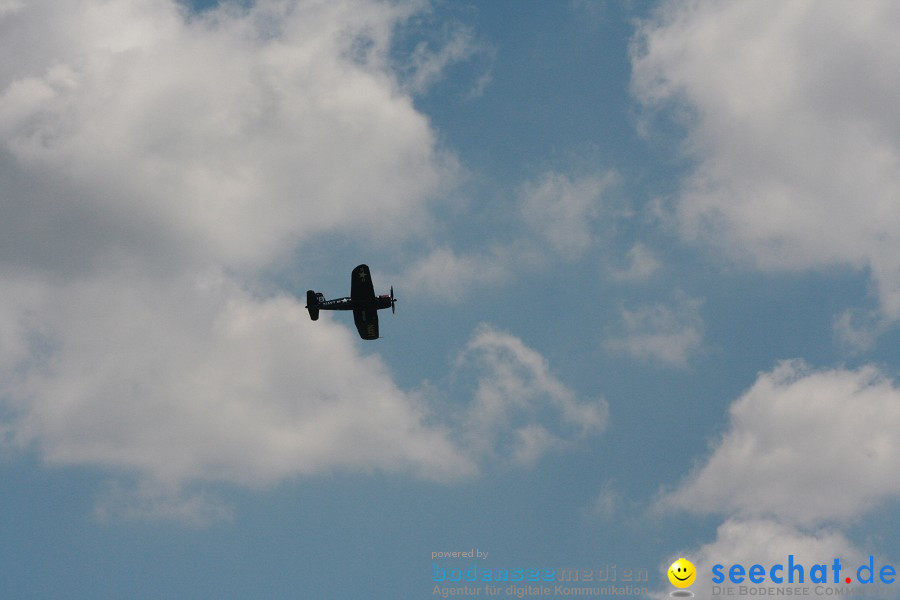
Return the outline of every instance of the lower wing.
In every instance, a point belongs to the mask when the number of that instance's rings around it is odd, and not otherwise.
[[[363,340],[371,340],[378,339],[379,335],[379,331],[377,309],[373,307],[365,309],[353,309],[354,320],[360,336]]]

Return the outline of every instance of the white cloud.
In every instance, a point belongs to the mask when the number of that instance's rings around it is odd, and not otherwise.
[[[421,394],[400,389],[379,356],[361,353],[353,331],[326,316],[312,324],[299,300],[259,284],[261,274],[322,232],[386,239],[419,239],[429,218],[429,200],[457,170],[436,149],[433,133],[394,74],[389,51],[394,30],[418,5],[358,0],[327,2],[261,0],[248,6],[226,3],[201,15],[188,15],[174,2],[152,0],[55,2],[36,0],[0,14],[0,280],[0,394],[3,417],[0,434],[5,449],[35,451],[47,465],[100,467],[135,482],[133,489],[114,484],[97,499],[99,518],[171,518],[199,524],[230,517],[230,508],[203,490],[216,485],[264,486],[300,476],[336,470],[397,472],[444,482],[471,475],[495,452],[488,444],[472,454],[458,442],[484,433],[499,453],[523,465],[605,425],[606,402],[583,403],[550,372],[539,354],[511,335],[480,329],[465,354],[483,360],[472,415],[488,409],[491,419],[440,423]],[[461,278],[497,277],[511,250],[498,250],[495,272],[452,255],[432,254],[437,270],[456,269]],[[459,54],[456,46],[420,76],[433,82],[437,66]]]
[[[378,357],[360,355],[351,329],[338,325],[326,315],[313,324],[299,301],[285,295],[258,297],[221,275],[163,283],[117,274],[60,286],[13,281],[0,314],[0,387],[9,414],[0,431],[7,447],[35,449],[46,464],[56,466],[91,465],[138,478],[134,489],[116,485],[99,497],[95,513],[99,518],[171,518],[198,525],[232,516],[231,508],[213,495],[195,490],[198,485],[224,483],[258,488],[300,476],[335,470],[400,472],[431,480],[451,481],[476,474],[482,462],[500,457],[524,466],[606,428],[608,407],[604,400],[582,401],[552,373],[544,358],[515,337],[482,325],[459,358],[459,367],[473,377],[474,392],[458,381],[453,393],[463,396],[463,419],[428,411],[429,398],[399,389]]]
[[[200,15],[186,13],[177,3],[156,0],[55,2],[36,0],[0,13],[0,285],[0,388],[3,448],[33,451],[48,465],[100,467],[135,484],[131,487],[114,483],[99,496],[95,513],[102,518],[174,518],[198,525],[231,517],[231,508],[205,490],[222,484],[256,487],[325,471],[393,472],[446,482],[477,473],[481,461],[498,455],[524,465],[606,426],[606,402],[583,402],[552,374],[542,357],[513,336],[480,328],[463,355],[478,385],[466,419],[458,422],[430,412],[424,394],[399,388],[379,356],[361,353],[353,331],[325,316],[312,324],[300,301],[260,282],[261,274],[322,233],[419,240],[429,220],[429,200],[457,170],[437,149],[433,133],[393,71],[390,48],[394,31],[419,5],[357,0],[326,2],[263,0],[247,6],[225,3]],[[528,195],[520,228],[551,245],[551,255],[584,251],[585,219],[593,220],[603,181],[549,176],[528,189],[560,210],[544,223],[535,222],[536,202]],[[486,252],[494,266],[436,251],[422,270],[422,279],[451,270],[462,280],[491,282],[527,256],[517,244]],[[434,81],[436,67],[462,56],[456,45],[421,63],[420,81]],[[569,226],[580,241],[569,247],[559,236]],[[477,451],[459,443],[477,440]]]
[[[417,44],[404,64],[400,64],[400,70],[408,74],[403,80],[403,86],[412,93],[419,94],[426,93],[429,87],[442,78],[446,69],[451,65],[470,60],[479,55],[488,56],[494,54],[491,49],[476,41],[472,29],[457,23],[444,23],[443,28],[438,28],[437,39],[437,47],[427,41],[422,41]],[[478,96],[490,80],[489,71],[484,71],[476,82],[470,97]]]
[[[451,302],[462,300],[473,286],[497,285],[509,279],[513,271],[513,258],[506,249],[496,248],[491,252],[459,255],[448,247],[438,247],[409,267],[404,274],[394,278],[404,282],[404,287],[417,293],[430,296]]]
[[[622,281],[642,281],[647,279],[656,272],[660,265],[653,252],[644,244],[640,242],[636,242],[626,254],[627,263],[623,269],[613,269],[611,272],[614,279]]]
[[[409,471],[425,478],[446,479],[474,473],[475,467],[456,449],[443,428],[424,425],[425,415],[417,398],[397,388],[380,359],[359,355],[350,331],[325,319],[313,324],[300,303],[289,297],[256,298],[227,280],[183,281],[166,287],[118,277],[48,289],[41,298],[28,298],[40,320],[38,329],[23,328],[11,348],[32,347],[28,362],[4,360],[3,393],[16,415],[6,426],[18,447],[37,447],[47,463],[57,465],[90,464],[136,472],[172,487],[191,481],[226,482],[254,486],[331,469]]]
[[[421,293],[444,299],[459,299],[473,287],[502,283],[520,273],[544,269],[549,265],[578,260],[597,243],[596,230],[605,218],[610,218],[609,201],[605,195],[619,180],[618,174],[612,171],[576,176],[549,171],[519,189],[515,207],[503,213],[503,230],[513,231],[504,239],[492,240],[490,246],[461,252],[445,245],[439,245],[395,279],[407,281],[407,287]],[[648,257],[644,255],[636,258],[642,262],[641,269],[649,267]]]
[[[599,520],[606,521],[612,521],[621,509],[622,499],[620,493],[615,489],[610,481],[606,481],[591,503],[581,510],[582,515],[586,520],[591,521]]]
[[[196,528],[202,528],[221,521],[232,521],[234,517],[233,509],[219,498],[205,492],[187,492],[181,489],[174,489],[145,482],[139,482],[132,490],[115,481],[109,483],[97,499],[94,509],[94,517],[100,521],[122,521],[171,520],[180,522]]]
[[[0,129],[3,141],[2,169],[18,187],[4,198],[5,212],[0,238],[19,240],[27,233],[42,233],[40,249],[22,243],[12,255],[25,261],[49,260],[68,265],[77,260],[89,261],[113,248],[148,260],[155,252],[161,235],[175,251],[167,258],[212,260],[235,267],[259,266],[312,233],[337,229],[379,236],[411,235],[424,219],[425,201],[441,182],[442,167],[427,120],[398,89],[386,62],[391,30],[409,11],[388,3],[353,1],[321,3],[263,1],[244,11],[226,7],[186,21],[174,2],[85,2],[65,4],[38,2],[3,18],[3,31],[18,29],[31,32],[26,40],[17,35],[2,38],[5,58],[0,64]],[[85,247],[70,243],[73,228]]]
[[[834,333],[839,343],[852,353],[868,350],[873,346],[880,335],[890,328],[890,322],[878,311],[871,310],[867,311],[847,310],[836,317],[833,323]]]
[[[465,437],[465,446],[480,454],[505,456],[520,464],[531,464],[547,451],[561,448],[574,441],[605,430],[608,419],[608,404],[603,398],[583,402],[554,375],[544,357],[515,337],[482,324],[458,360],[458,366],[473,369],[477,372],[477,386],[471,406],[466,409],[462,430]]]
[[[673,305],[659,303],[641,306],[633,310],[622,308],[621,313],[625,336],[609,338],[604,344],[607,349],[614,352],[623,352],[633,357],[643,360],[658,361],[668,366],[681,367],[687,366],[690,357],[701,349],[703,323],[699,311],[703,300],[688,297],[682,291],[675,295]]]
[[[666,2],[640,28],[632,51],[633,91],[648,109],[672,109],[687,133],[684,148],[693,165],[678,194],[672,213],[684,238],[708,243],[732,258],[764,270],[811,269],[846,266],[869,272],[878,300],[878,314],[848,310],[834,320],[837,339],[856,350],[865,349],[900,316],[900,216],[900,119],[895,107],[900,99],[900,76],[891,59],[899,52],[900,7],[889,0],[853,5],[809,1]],[[675,490],[665,494],[658,506],[726,516],[716,541],[702,549],[699,560],[760,562],[804,549],[820,559],[859,554],[838,532],[810,529],[845,524],[897,495],[894,432],[898,424],[898,389],[876,368],[813,370],[798,362],[787,362],[758,377],[756,383],[732,405],[730,426],[711,452]]]
[[[730,407],[730,428],[716,444],[710,456],[675,489],[660,500],[660,508],[677,508],[702,513],[720,513],[744,519],[773,518],[804,526],[847,521],[858,517],[879,503],[900,495],[900,485],[894,475],[900,467],[900,444],[895,433],[900,425],[900,391],[874,367],[814,371],[797,361],[781,363],[774,371],[760,374],[755,384]]]
[[[697,166],[683,184],[676,213],[685,237],[711,241],[739,259],[751,261],[761,268],[819,268],[836,264],[870,269],[884,316],[900,319],[900,210],[900,119],[895,108],[900,100],[900,76],[892,59],[900,52],[900,7],[889,0],[867,2],[863,5],[798,0],[789,2],[668,2],[640,28],[633,55],[633,90],[651,108],[675,104],[686,109],[687,149]]]
[[[521,213],[525,222],[543,243],[548,245],[555,253],[566,259],[579,258],[593,243],[593,224],[603,213],[603,194],[618,178],[612,171],[599,175],[591,175],[575,179],[555,172],[545,173],[537,182],[526,185],[521,194]]]
[[[264,0],[245,6],[228,3],[199,15],[188,15],[177,3],[158,0],[35,2],[0,5],[0,276],[0,395],[3,415],[0,436],[5,448],[35,450],[47,465],[94,465],[134,479],[136,489],[114,488],[98,500],[97,515],[131,517],[159,516],[203,523],[230,516],[229,507],[194,488],[213,482],[260,487],[293,477],[333,470],[401,472],[444,481],[473,474],[478,466],[457,447],[448,428],[432,422],[421,396],[397,388],[387,367],[376,356],[361,355],[352,331],[324,317],[313,325],[298,300],[257,284],[259,274],[317,233],[330,232],[384,239],[416,235],[428,218],[428,201],[456,170],[435,148],[434,133],[397,82],[388,58],[393,32],[419,5],[355,0],[324,2]]]

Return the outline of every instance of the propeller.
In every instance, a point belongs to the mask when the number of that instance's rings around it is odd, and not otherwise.
[[[394,297],[394,293],[393,286],[391,286],[390,291],[391,302],[392,314],[395,314],[395,304],[397,300]]]

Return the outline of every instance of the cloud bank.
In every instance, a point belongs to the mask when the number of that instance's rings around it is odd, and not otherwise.
[[[399,472],[442,482],[473,475],[487,454],[471,455],[460,449],[458,424],[438,423],[419,392],[400,389],[379,356],[362,354],[351,330],[324,317],[313,328],[300,301],[261,282],[264,271],[319,234],[330,233],[380,240],[416,236],[429,220],[429,204],[455,172],[454,162],[439,151],[426,118],[415,110],[408,89],[434,80],[441,65],[468,54],[463,35],[429,61],[421,53],[404,66],[401,83],[390,60],[392,36],[420,5],[350,0],[335,2],[264,0],[245,6],[229,4],[195,15],[174,2],[154,0],[5,3],[0,14],[0,193],[0,394],[3,417],[0,436],[7,450],[35,451],[48,465],[95,465],[136,481],[134,488],[113,484],[96,507],[98,516],[166,517],[204,522],[229,517],[229,507],[194,487],[208,482],[263,487],[299,476],[334,470]],[[532,460],[567,434],[531,429],[520,452]],[[579,406],[564,386],[545,391],[567,420]],[[517,346],[518,360],[535,361],[538,353]]]
[[[684,151],[691,164],[674,201],[671,216],[685,239],[709,245],[731,258],[763,270],[853,268],[868,273],[878,308],[873,312],[852,308],[834,319],[838,338],[854,350],[864,349],[900,317],[900,211],[900,121],[895,107],[900,99],[900,77],[891,62],[898,49],[900,10],[894,2],[874,1],[861,6],[807,1],[742,3],[704,1],[663,3],[639,28],[632,47],[633,91],[650,116],[672,113],[685,134]],[[659,508],[723,516],[716,540],[692,552],[707,571],[713,561],[749,563],[782,560],[786,552],[816,560],[839,556],[853,561],[861,554],[840,531],[879,505],[896,499],[900,491],[894,483],[898,389],[878,367],[812,369],[801,361],[788,361],[765,373],[731,406],[729,427],[710,452],[678,486],[661,497]]]
[[[392,78],[387,57],[392,30],[406,14],[387,2],[260,2],[243,11],[231,6],[190,18],[175,2],[85,2],[58,5],[39,1],[3,16],[2,28],[6,59],[0,66],[0,132],[3,142],[2,170],[15,189],[4,195],[3,261],[67,270],[112,260],[111,251],[135,260],[160,262],[168,270],[189,261],[208,261],[234,268],[258,267],[312,234],[336,229],[399,236],[415,230],[443,173],[430,128]]]
[[[900,49],[895,33],[900,25],[900,7],[888,0],[854,4],[810,2],[668,2],[641,26],[633,50],[633,92],[648,108],[677,107],[687,134],[685,149],[695,166],[679,193],[675,213],[684,237],[712,243],[735,258],[765,269],[809,269],[837,265],[869,270],[884,319],[900,319],[900,178],[900,124],[895,107],[900,99],[900,77],[892,59]]]
[[[885,500],[900,496],[900,486],[890,474],[897,471],[900,453],[894,432],[900,423],[900,390],[873,366],[853,370],[839,369],[815,371],[798,361],[789,361],[758,377],[757,382],[730,407],[730,427],[705,462],[663,501],[666,505],[699,512],[714,512],[750,518],[769,517],[803,525],[850,521]]]
[[[800,361],[785,361],[770,372],[760,374],[753,386],[731,405],[729,428],[713,446],[710,452],[676,488],[663,494],[656,505],[658,510],[722,515],[725,519],[712,542],[684,553],[696,558],[701,572],[711,573],[712,564],[781,564],[789,553],[811,565],[840,558],[843,564],[862,564],[868,556],[842,533],[842,529],[865,517],[868,512],[900,496],[896,478],[898,449],[895,431],[900,423],[900,390],[876,368],[813,370]],[[709,586],[699,586],[699,598],[709,598]]]

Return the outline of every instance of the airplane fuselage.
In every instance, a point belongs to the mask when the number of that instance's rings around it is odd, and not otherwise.
[[[349,297],[320,301],[316,305],[319,310],[345,310],[368,309],[373,308],[377,310],[391,308],[391,297],[388,295],[382,295],[369,300],[355,300]]]

